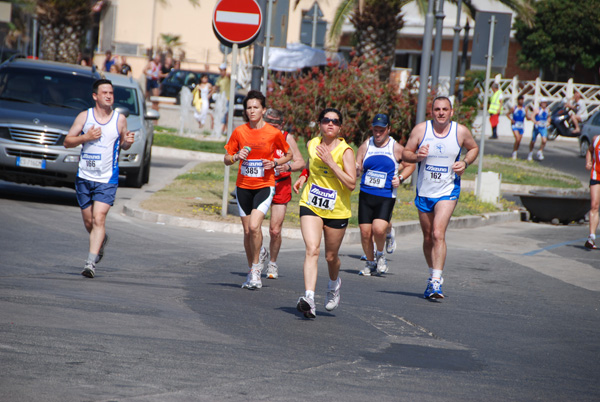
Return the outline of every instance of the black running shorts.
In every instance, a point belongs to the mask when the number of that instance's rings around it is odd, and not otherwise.
[[[322,219],[323,225],[333,229],[344,229],[347,227],[349,219],[348,218],[342,219],[333,219],[323,218],[318,215],[309,208],[304,206],[300,206],[300,211],[299,213],[300,217],[307,215],[312,216],[316,216]]]
[[[358,220],[359,224],[372,224],[375,219],[380,219],[389,222],[391,221],[394,205],[395,207],[396,198],[385,197],[373,195],[361,191],[359,194],[359,199]]]

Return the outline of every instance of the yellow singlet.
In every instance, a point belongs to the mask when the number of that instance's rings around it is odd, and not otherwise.
[[[310,173],[306,184],[303,191],[299,205],[307,207],[320,217],[327,219],[345,219],[351,217],[351,211],[350,200],[351,190],[344,186],[327,165],[317,156],[316,147],[321,144],[322,138],[318,137],[309,141],[308,148]],[[343,138],[339,138],[340,142],[331,153],[334,160],[339,167],[343,170],[344,166],[343,159],[344,152],[350,147]]]

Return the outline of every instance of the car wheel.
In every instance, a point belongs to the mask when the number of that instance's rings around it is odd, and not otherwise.
[[[128,187],[141,188],[144,183],[144,174],[146,167],[146,161],[142,159],[142,165],[137,169],[133,169],[128,172],[126,176],[126,184]]]
[[[580,140],[580,147],[579,156],[581,157],[585,157],[588,149],[590,145],[589,141],[585,138],[582,137]]]
[[[147,184],[149,182],[150,172],[151,160],[152,156],[151,149],[150,152],[146,161],[145,162],[143,172],[143,184]]]
[[[552,126],[548,128],[548,135],[547,139],[551,141],[555,140],[557,138],[558,134],[558,133],[557,129],[553,126]]]

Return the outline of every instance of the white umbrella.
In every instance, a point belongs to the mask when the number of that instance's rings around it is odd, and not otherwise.
[[[328,56],[338,61],[343,61],[343,57],[338,53],[329,54],[322,49],[318,49],[299,43],[287,44],[287,48],[278,48],[274,47],[269,49],[269,70],[284,71],[290,72],[307,67],[319,66],[326,65],[328,61]]]

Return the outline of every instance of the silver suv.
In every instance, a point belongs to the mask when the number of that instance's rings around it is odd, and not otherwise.
[[[51,186],[73,186],[78,166],[80,148],[65,149],[63,145],[64,139],[75,118],[79,112],[93,106],[93,100],[91,95],[93,82],[101,77],[100,73],[87,67],[47,61],[13,58],[0,65],[0,179],[15,182]],[[115,107],[126,107],[129,111],[128,128],[136,133],[136,141],[130,150],[120,155],[121,174],[125,174],[129,185],[139,187],[149,180],[150,150],[153,138],[152,125],[145,120],[158,119],[158,113],[154,111],[147,113],[139,85],[126,77],[115,76],[111,74],[109,79],[114,79]]]

